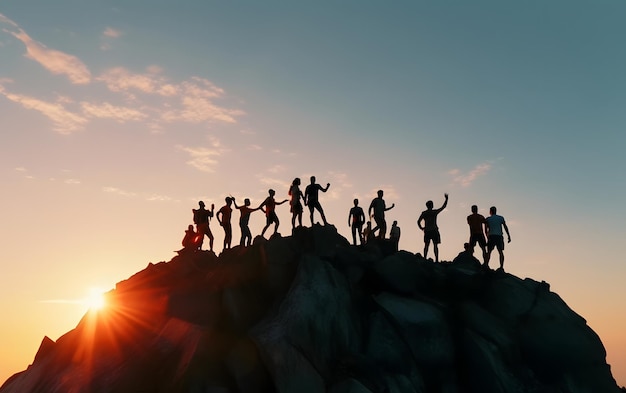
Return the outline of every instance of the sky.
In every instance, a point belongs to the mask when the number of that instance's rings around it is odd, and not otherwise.
[[[451,260],[461,251],[469,233],[466,218],[475,203],[484,216],[494,204],[508,224],[513,242],[506,245],[505,271],[546,283],[599,334],[607,350],[607,360],[620,387],[626,384],[626,329],[623,242],[625,238],[626,111],[626,2],[622,0],[568,0],[509,2],[490,0],[395,1],[351,0],[337,2],[162,0],[149,2],[74,0],[0,0],[0,204],[2,211],[0,226],[2,273],[0,277],[0,382],[31,364],[43,336],[55,339],[75,327],[88,307],[83,300],[95,288],[105,292],[151,263],[171,260],[200,200],[221,207],[229,194],[258,206],[272,187],[283,200],[293,179],[300,176],[304,188],[312,174],[321,185],[332,184],[319,198],[329,222],[349,239],[348,213],[355,197],[365,209],[380,188],[388,205],[396,204],[386,215],[389,222],[397,220],[402,232],[399,248],[423,253],[423,239],[415,221],[430,199],[437,209],[450,194],[449,205],[439,216],[441,260]],[[288,204],[277,207],[282,235],[291,233]],[[259,235],[265,219],[259,211],[250,217],[253,236]],[[223,231],[212,221],[216,252],[222,249]],[[239,229],[234,225],[234,243],[238,243]]]

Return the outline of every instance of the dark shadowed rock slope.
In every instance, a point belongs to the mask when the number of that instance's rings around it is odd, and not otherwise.
[[[61,392],[195,392],[235,393],[306,392],[317,393],[423,392],[444,393],[462,392],[605,393],[620,392],[605,361],[605,350],[598,336],[543,282],[518,278],[509,274],[482,271],[476,258],[463,254],[450,263],[434,263],[406,251],[393,252],[386,242],[354,248],[330,226],[298,229],[291,238],[255,239],[254,246],[226,251],[219,258],[208,252],[189,253],[150,266],[124,281],[108,293],[109,307],[99,312],[89,311],[75,328],[55,341],[44,338],[31,366],[6,381],[0,393]]]

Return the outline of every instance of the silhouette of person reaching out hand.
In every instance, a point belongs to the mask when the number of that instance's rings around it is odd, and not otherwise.
[[[268,190],[269,195],[264,201],[258,208],[259,209],[265,207],[266,219],[266,224],[261,233],[263,237],[265,232],[272,223],[275,223],[274,234],[276,234],[279,226],[279,220],[276,214],[275,209],[276,205],[280,205],[288,201],[288,198],[280,202],[276,202],[274,198],[275,192],[272,188]]]
[[[365,222],[365,217],[363,209],[358,205],[359,201],[355,198],[353,202],[355,206],[350,209],[348,219],[348,226],[351,227],[353,241],[353,245],[357,245],[356,240],[357,232],[359,238],[360,244],[364,244],[363,234],[362,233],[363,225]]]
[[[499,270],[503,271],[504,259],[504,244],[502,228],[504,228],[508,238],[508,243],[510,243],[511,239],[508,227],[503,217],[496,214],[497,210],[495,206],[490,207],[490,217],[486,218],[486,231],[488,239],[487,247],[488,249],[487,257],[485,262],[485,266],[488,267],[491,253],[495,247],[499,253],[500,266]]]
[[[442,206],[438,209],[433,209],[433,202],[429,200],[426,203],[427,210],[423,211],[417,220],[417,224],[420,229],[424,231],[424,241],[425,245],[424,250],[424,258],[427,258],[428,248],[432,239],[435,258],[435,262],[439,262],[438,255],[439,257],[438,245],[441,241],[439,230],[437,224],[437,215],[446,208],[448,201],[448,195],[446,192],[445,196],[445,200]],[[425,225],[420,224],[423,220]]]
[[[230,197],[226,197],[225,200],[226,204],[217,212],[216,217],[221,226],[223,227],[225,234],[223,249],[228,249],[231,247],[232,237],[232,226],[231,224],[232,208],[230,207],[234,199]]]
[[[249,219],[251,213],[260,209],[260,207],[254,209],[250,208],[250,200],[247,198],[245,198],[243,206],[238,206],[236,202],[234,197],[231,197],[233,201],[235,208],[239,209],[241,214],[239,224],[241,232],[240,246],[248,246],[251,244],[252,238],[251,232],[249,226]]]
[[[288,193],[291,199],[290,202],[290,209],[292,213],[292,221],[291,219],[292,227],[292,231],[295,227],[295,223],[296,217],[298,220],[298,226],[302,226],[302,218],[303,208],[302,201],[304,201],[304,197],[299,187],[301,183],[300,178],[295,178],[292,183],[289,189]]]
[[[214,238],[209,227],[209,221],[212,216],[213,218],[214,206],[212,203],[210,211],[205,209],[205,203],[202,201],[198,201],[199,209],[192,209],[193,215],[193,220],[196,225],[197,231],[201,238],[200,239],[198,248],[201,249],[202,248],[203,240],[205,235],[209,238],[210,246],[210,251],[213,251],[213,244]]]
[[[385,238],[387,226],[385,218],[385,212],[395,207],[395,203],[388,208],[387,209],[386,204],[383,198],[383,190],[377,190],[377,197],[373,199],[369,207],[368,212],[369,216],[374,218],[376,225],[372,230],[372,234],[378,230],[379,231],[378,238],[383,239]]]
[[[310,181],[311,183],[306,187],[305,192],[304,202],[308,207],[310,212],[310,216],[311,226],[314,222],[313,215],[314,217],[314,210],[317,209],[321,215],[324,225],[327,225],[327,221],[323,210],[319,202],[319,191],[326,193],[330,186],[330,183],[327,183],[327,187],[323,188],[318,184],[315,183],[316,179],[315,176],[311,176]]]

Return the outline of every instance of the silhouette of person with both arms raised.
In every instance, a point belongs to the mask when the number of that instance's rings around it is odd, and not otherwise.
[[[365,216],[362,208],[358,205],[359,201],[355,198],[353,202],[355,206],[350,209],[348,219],[348,226],[351,227],[353,241],[353,245],[357,245],[356,240],[357,232],[359,238],[360,244],[363,244],[364,242],[362,231],[365,220]]]
[[[200,237],[198,249],[202,249],[203,241],[205,235],[209,238],[210,246],[210,251],[213,251],[213,244],[214,238],[209,227],[209,220],[213,215],[214,210],[214,206],[212,203],[210,211],[205,209],[205,203],[202,201],[198,201],[199,209],[192,209],[193,215],[193,220],[196,225],[197,232]]]
[[[221,226],[223,227],[225,234],[223,249],[230,249],[232,240],[232,227],[231,222],[232,210],[231,205],[234,198],[226,197],[225,200],[226,204],[217,212],[216,217]]]
[[[296,217],[298,220],[298,226],[302,226],[302,218],[303,208],[302,201],[304,201],[303,195],[299,187],[301,183],[300,178],[295,178],[293,181],[288,193],[291,199],[290,202],[290,210],[292,213],[292,221],[291,219],[292,227],[292,231],[295,227],[295,223]]]
[[[280,205],[288,201],[288,198],[280,202],[276,202],[274,198],[275,192],[272,188],[268,190],[269,195],[259,207],[259,209],[265,207],[266,219],[266,224],[261,233],[263,237],[265,232],[272,223],[275,223],[274,234],[276,234],[279,226],[279,220],[276,214],[275,209],[276,205]]]
[[[233,201],[235,208],[239,209],[241,214],[239,222],[241,233],[240,246],[249,246],[252,241],[252,237],[251,232],[249,226],[249,219],[251,213],[260,209],[260,207],[254,209],[250,208],[250,200],[246,197],[244,201],[244,206],[238,206],[236,202],[234,197],[231,197]]]
[[[505,219],[501,216],[496,214],[497,210],[495,206],[490,207],[490,217],[486,218],[486,230],[488,238],[487,246],[488,250],[485,266],[488,267],[491,254],[494,248],[498,248],[500,262],[500,266],[499,270],[503,270],[504,258],[504,242],[502,228],[505,230],[508,238],[508,243],[510,243],[511,239],[508,227],[506,224]]]
[[[467,217],[467,222],[469,226],[470,232],[469,246],[474,250],[475,245],[478,243],[482,251],[483,261],[483,265],[487,259],[486,247],[486,243],[487,244],[484,233],[484,228],[486,224],[486,221],[484,216],[478,213],[478,208],[476,204],[471,207],[472,214]]]
[[[323,221],[324,225],[327,225],[327,221],[323,210],[319,202],[319,191],[326,193],[330,186],[328,182],[326,188],[322,188],[320,185],[315,183],[316,179],[315,176],[311,176],[310,181],[311,183],[306,187],[305,192],[304,203],[308,206],[310,213],[310,217],[311,225],[315,224],[314,223],[314,211],[316,208],[319,212]]]
[[[379,231],[378,238],[383,239],[385,238],[387,226],[385,218],[385,212],[391,209],[395,206],[395,202],[388,209],[383,198],[383,190],[377,190],[377,197],[373,199],[369,207],[368,212],[369,216],[374,218],[376,225],[372,230],[372,234],[378,230]]]
[[[446,208],[448,201],[448,195],[446,192],[445,196],[445,200],[442,206],[438,209],[433,209],[433,202],[429,200],[426,203],[427,210],[423,211],[417,220],[417,224],[420,229],[424,231],[424,241],[425,245],[424,250],[424,257],[426,259],[430,243],[432,240],[435,257],[435,262],[439,261],[438,245],[441,241],[439,230],[437,224],[437,215]],[[422,221],[424,221],[424,225],[422,226]]]

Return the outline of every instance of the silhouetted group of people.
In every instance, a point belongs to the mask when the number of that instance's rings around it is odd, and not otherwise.
[[[267,198],[257,208],[251,208],[249,198],[244,199],[244,204],[239,206],[233,196],[225,197],[225,204],[216,213],[213,203],[210,210],[206,210],[204,201],[198,201],[199,209],[192,209],[196,232],[191,224],[186,231],[183,240],[183,250],[201,250],[205,236],[209,237],[209,250],[213,251],[214,238],[209,225],[211,219],[214,215],[224,230],[224,249],[230,249],[232,241],[232,230],[231,219],[233,210],[232,206],[240,211],[239,225],[241,233],[240,246],[249,246],[253,240],[249,225],[250,214],[261,209],[266,215],[266,223],[261,232],[261,236],[265,236],[266,231],[274,223],[273,234],[277,233],[280,223],[276,210],[276,206],[289,202],[290,206],[292,230],[302,226],[302,216],[305,206],[309,208],[311,226],[314,224],[314,214],[317,209],[324,225],[328,223],[319,200],[319,192],[327,192],[330,187],[330,182],[324,187],[316,183],[316,177],[312,175],[304,193],[300,190],[301,182],[300,178],[295,178],[289,187],[288,194],[290,198],[279,201],[275,200],[275,190],[269,189]],[[501,270],[504,263],[504,244],[503,228],[509,243],[511,240],[509,230],[504,218],[498,214],[495,206],[490,207],[490,216],[486,218],[478,212],[478,207],[474,204],[471,208],[472,213],[467,217],[470,233],[469,242],[465,243],[465,251],[472,253],[477,243],[482,251],[483,265],[487,268],[493,250],[498,249]],[[359,200],[355,198],[348,215],[348,225],[351,229],[353,245],[357,245],[357,240],[362,245],[377,239],[386,239],[387,227],[385,213],[395,207],[394,202],[387,208],[383,190],[377,190],[377,196],[369,204],[367,221],[364,210],[359,206]],[[437,223],[437,216],[447,207],[449,196],[444,194],[445,201],[435,210],[433,200],[426,201],[426,210],[422,211],[417,221],[417,225],[423,232],[424,245],[423,256],[427,258],[431,242],[433,244],[434,260],[439,263],[439,250],[438,246],[441,242],[441,237]],[[392,222],[389,239],[397,252],[401,232],[396,220]],[[372,218],[375,225],[372,229]]]

